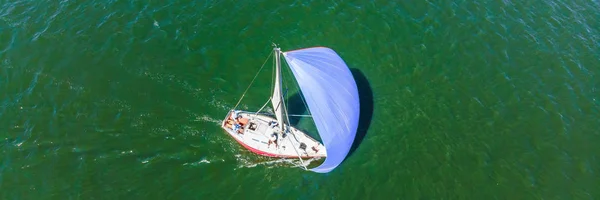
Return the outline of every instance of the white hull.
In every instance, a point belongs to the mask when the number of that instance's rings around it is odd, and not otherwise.
[[[247,149],[257,154],[272,157],[295,158],[301,157],[304,158],[313,158],[326,157],[326,149],[322,144],[294,127],[290,127],[290,133],[285,134],[285,137],[280,136],[274,138],[273,134],[279,130],[279,126],[269,126],[269,122],[276,122],[277,120],[271,117],[250,112],[240,111],[238,115],[242,116],[241,122],[243,126],[240,130],[235,131],[227,123],[234,111],[230,111],[227,116],[222,122],[221,127],[232,137],[239,143]]]

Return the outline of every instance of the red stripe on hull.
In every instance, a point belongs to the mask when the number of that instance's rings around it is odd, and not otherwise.
[[[282,155],[274,154],[262,151],[251,147],[242,142],[235,137],[232,136],[238,143],[250,151],[256,154],[262,155],[263,156],[281,158],[296,158],[299,156],[294,156]],[[300,158],[315,158],[318,156],[303,156]]]

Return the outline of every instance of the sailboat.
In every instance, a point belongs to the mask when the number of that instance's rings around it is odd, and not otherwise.
[[[259,111],[245,111],[236,109],[240,102],[228,112],[221,125],[224,130],[243,147],[256,154],[270,157],[299,159],[303,163],[303,159],[320,158],[325,158],[324,162],[315,168],[307,169],[304,164],[304,169],[320,173],[327,173],[338,167],[348,154],[356,134],[360,113],[359,96],[355,80],[348,67],[339,55],[332,49],[325,47],[313,47],[283,52],[275,44],[273,50],[275,68],[273,88],[273,92],[269,99]],[[291,70],[310,114],[316,127],[322,143],[289,123],[289,116],[282,91],[282,69],[281,54]],[[274,114],[260,112],[270,100]],[[241,102],[247,90],[240,99]]]

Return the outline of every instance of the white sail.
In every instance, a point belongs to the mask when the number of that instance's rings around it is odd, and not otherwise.
[[[281,86],[282,85],[281,74],[280,51],[278,47],[274,48],[275,59],[276,69],[275,76],[274,91],[271,100],[276,118],[279,125],[280,130],[278,131],[282,132],[283,131],[284,123],[284,109],[285,111],[284,105]]]

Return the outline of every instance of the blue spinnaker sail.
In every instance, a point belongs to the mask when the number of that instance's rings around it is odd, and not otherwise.
[[[336,52],[331,49],[324,47],[313,47],[309,48],[285,52],[283,54],[294,75],[303,94],[316,126],[327,152],[327,156],[324,162],[319,166],[310,170],[320,173],[326,173],[331,171],[337,167],[346,157],[351,147],[355,137],[358,125],[360,112],[359,97],[356,83],[351,72],[345,63]]]

